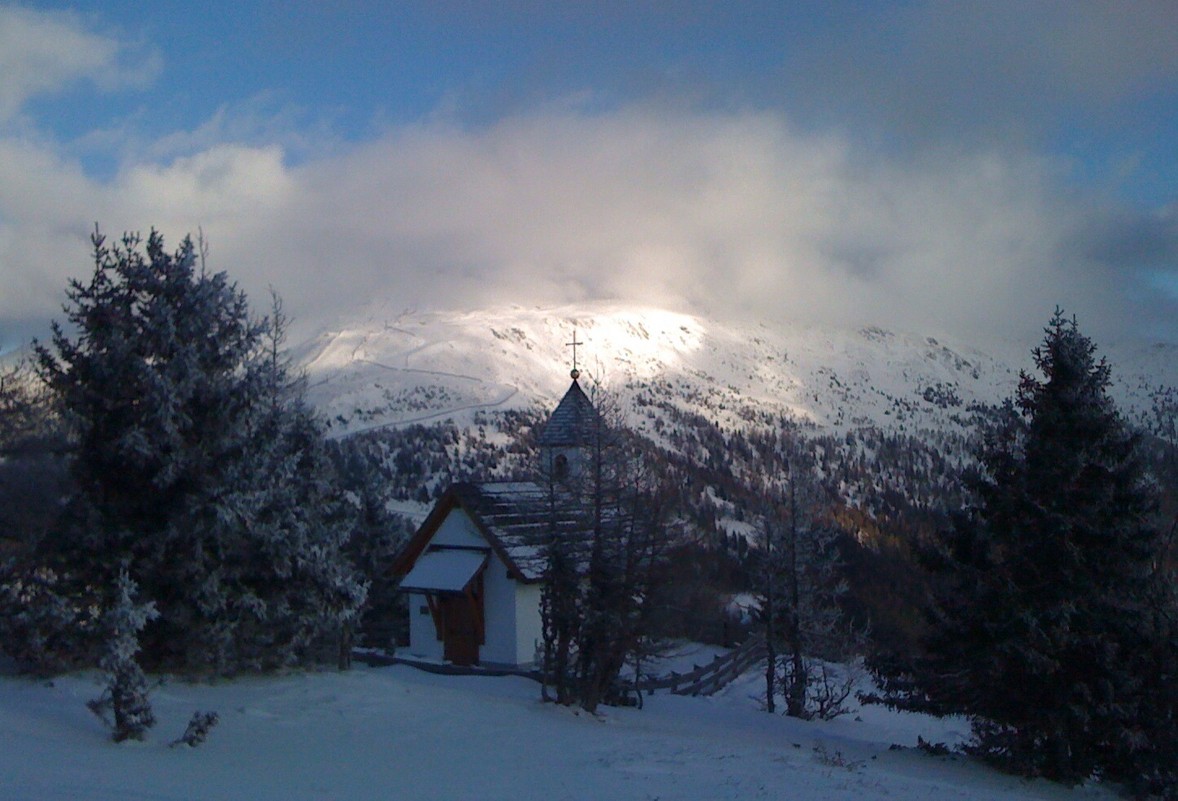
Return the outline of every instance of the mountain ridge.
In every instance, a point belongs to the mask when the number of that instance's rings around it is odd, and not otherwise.
[[[818,431],[837,434],[867,426],[907,433],[961,428],[971,406],[996,404],[1014,393],[1020,370],[1033,371],[1032,342],[1023,347],[1004,341],[983,346],[869,326],[853,330],[799,323],[723,323],[650,306],[596,303],[555,307],[504,306],[462,311],[393,310],[386,304],[375,304],[348,322],[312,337],[291,351],[308,376],[308,399],[323,413],[336,437],[373,429],[449,420],[466,427],[480,410],[551,409],[567,387],[574,333],[585,386],[601,385],[629,400],[655,388],[722,426],[739,427],[785,417]],[[1178,347],[1163,345],[1117,347],[1099,348],[1112,365],[1111,394],[1131,421],[1144,421],[1158,388],[1178,386]]]

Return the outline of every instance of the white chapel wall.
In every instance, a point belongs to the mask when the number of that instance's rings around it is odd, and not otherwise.
[[[517,584],[515,597],[516,645],[515,664],[529,664],[535,662],[537,649],[542,643],[543,634],[540,609],[541,584]]]
[[[411,592],[408,596],[410,631],[410,643],[409,652],[413,657],[441,661],[444,657],[444,643],[438,637],[433,617],[429,612],[426,595]],[[442,522],[427,547],[438,546],[485,548],[489,546],[469,516],[459,508],[450,512]]]
[[[475,547],[487,548],[488,544],[481,534],[473,521],[466,512],[460,509],[454,509],[447,515],[430,541],[430,546]]]
[[[516,665],[530,663],[534,660],[536,643],[542,634],[539,610],[540,589],[538,585],[521,584],[508,577],[506,565],[492,551],[484,575],[485,642],[479,652],[481,662]],[[410,616],[410,654],[419,658],[441,661],[444,657],[444,643],[439,640],[425,595],[411,592],[408,596]],[[455,509],[444,519],[431,541],[429,546],[472,547],[488,548],[488,544],[468,515],[460,509]]]
[[[484,598],[486,642],[480,649],[480,661],[485,663],[516,664],[515,595],[517,583],[508,577],[506,565],[493,553],[484,574]]]
[[[408,597],[410,632],[410,644],[409,651],[412,656],[419,658],[440,661],[443,657],[444,653],[442,641],[438,639],[433,617],[430,613],[426,596],[419,593],[409,593]]]

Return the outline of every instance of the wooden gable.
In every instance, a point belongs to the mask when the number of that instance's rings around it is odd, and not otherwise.
[[[451,486],[439,500],[413,537],[406,543],[394,559],[392,570],[394,576],[404,576],[408,574],[428,547],[442,525],[451,514],[462,513],[468,517],[491,549],[506,567],[509,577],[517,581],[527,583],[537,581],[535,577],[526,575],[500,539],[481,518],[477,511],[469,501],[469,493],[463,490],[470,485],[460,483]]]

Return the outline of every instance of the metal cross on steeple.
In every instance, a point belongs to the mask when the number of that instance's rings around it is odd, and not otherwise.
[[[577,366],[577,346],[585,343],[577,341],[576,330],[574,327],[574,333],[571,343],[565,343],[573,348],[573,366],[570,375],[575,380],[579,377],[580,372]]]

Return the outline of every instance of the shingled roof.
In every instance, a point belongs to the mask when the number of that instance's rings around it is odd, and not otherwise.
[[[570,387],[550,417],[538,439],[539,446],[556,447],[583,446],[591,443],[594,430],[598,422],[598,414],[592,403],[574,379]]]
[[[559,532],[582,529],[581,509],[567,492],[550,487],[532,482],[493,482],[473,483],[461,482],[452,485],[437,503],[430,515],[394,560],[393,574],[405,575],[412,568],[447,515],[455,508],[463,509],[516,580],[530,583],[541,580],[545,567],[541,544],[554,525]]]

